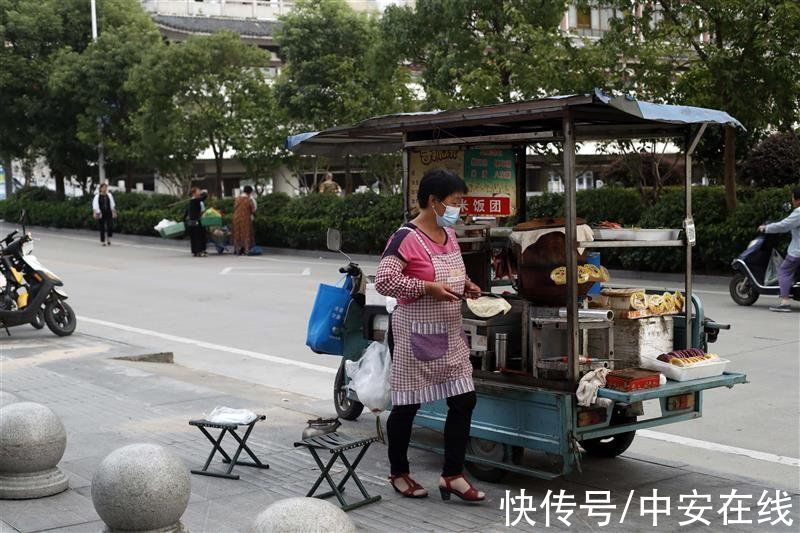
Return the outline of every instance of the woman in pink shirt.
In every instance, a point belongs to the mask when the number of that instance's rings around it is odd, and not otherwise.
[[[442,499],[449,499],[452,493],[467,501],[483,501],[486,495],[472,486],[462,475],[472,415],[476,400],[468,346],[461,319],[461,298],[479,296],[480,288],[468,279],[455,232],[450,227],[458,221],[462,199],[467,190],[465,182],[449,170],[433,169],[423,175],[418,192],[419,215],[396,231],[390,239],[379,265],[375,281],[377,290],[382,294],[397,298],[399,304],[393,313],[389,343],[392,355],[391,393],[393,406],[387,424],[388,452],[391,470],[390,480],[396,491],[407,497],[418,498],[427,496],[427,491],[410,477],[407,454],[414,417],[421,404],[447,398],[448,412],[444,430],[445,452],[439,487]]]

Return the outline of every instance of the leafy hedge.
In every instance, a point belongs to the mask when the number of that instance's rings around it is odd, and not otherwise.
[[[402,200],[400,196],[380,196],[370,192],[342,197],[317,194],[296,198],[283,194],[261,196],[254,224],[257,242],[261,245],[299,249],[325,249],[325,229],[334,227],[342,229],[345,249],[354,253],[381,253],[388,236],[402,221]],[[785,216],[781,206],[790,198],[790,188],[742,189],[739,195],[740,205],[733,214],[726,213],[724,191],[721,187],[695,187],[693,191],[693,206],[698,242],[694,250],[694,263],[698,272],[728,272],[730,261],[743,250],[753,236],[758,225],[767,219],[776,220]],[[682,227],[684,191],[680,188],[667,188],[656,206],[648,206],[635,189],[606,188],[577,192],[577,213],[590,223],[611,220],[630,226],[653,228],[678,228]],[[90,198],[73,198],[58,202],[53,192],[40,189],[21,190],[8,200],[0,202],[0,218],[16,220],[22,207],[27,209],[31,224],[63,228],[95,228],[95,223],[91,216]],[[153,228],[162,218],[182,219],[187,200],[161,195],[145,195],[134,193],[116,193],[115,198],[119,211],[118,232],[142,235],[155,235]],[[603,250],[603,263],[608,266],[660,272],[681,271],[684,260],[681,251],[672,248]],[[563,195],[545,194],[529,199],[528,216],[560,216],[563,212]],[[233,199],[212,200],[208,204],[221,210],[229,223]]]
[[[697,230],[697,244],[693,249],[693,263],[697,272],[729,272],[731,260],[744,250],[747,244],[755,235],[757,226],[767,220],[778,220],[787,215],[781,207],[791,198],[791,188],[747,189],[740,191],[738,208],[731,214],[727,214],[724,189],[720,187],[694,187],[692,193],[693,215]],[[592,223],[608,220],[619,222],[626,226],[649,228],[681,228],[684,215],[684,188],[668,188],[656,204],[652,207],[642,200],[638,192],[632,189],[605,188],[578,192],[576,199],[577,215]],[[602,250],[603,263],[610,267],[661,272],[676,272],[682,270],[685,258],[679,250],[671,248],[635,248],[624,250]],[[528,212],[530,217],[563,215],[563,194],[546,194],[529,199]]]
[[[388,237],[402,222],[402,201],[399,196],[387,197],[368,192],[344,197],[317,194],[296,198],[280,193],[259,197],[254,227],[257,241],[260,245],[301,249],[325,249],[326,228],[333,227],[343,230],[345,249],[354,253],[381,253]],[[94,229],[96,224],[91,215],[91,197],[79,197],[58,201],[54,192],[39,188],[18,191],[10,200],[0,201],[0,217],[10,221],[16,220],[22,209],[26,209],[31,224],[60,228]],[[156,235],[153,228],[162,218],[181,220],[188,200],[164,195],[146,195],[135,193],[114,193],[118,212],[117,232],[138,235]],[[233,199],[210,199],[206,204],[221,210],[227,223],[231,222]]]

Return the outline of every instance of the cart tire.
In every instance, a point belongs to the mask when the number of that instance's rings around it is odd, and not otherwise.
[[[731,297],[736,304],[743,306],[750,306],[758,300],[759,294],[748,278],[744,275],[737,272],[731,280],[729,286],[729,290]]]
[[[336,375],[333,390],[335,409],[339,418],[352,421],[358,419],[364,408],[364,404],[347,398],[345,378],[345,361],[343,357]]]
[[[592,439],[586,439],[580,442],[581,445],[588,455],[594,457],[614,458],[626,451],[633,442],[635,435],[635,431],[632,431],[611,436]],[[616,417],[612,415],[611,426],[636,422],[637,417]]]
[[[513,463],[517,465],[522,463],[522,459],[524,454],[524,448],[501,443],[494,441],[470,437],[466,453],[499,462]],[[477,480],[493,483],[501,482],[509,472],[504,469],[471,462],[466,462],[466,468]]]

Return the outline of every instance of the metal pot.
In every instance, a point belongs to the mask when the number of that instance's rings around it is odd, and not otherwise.
[[[338,427],[342,425],[338,418],[328,419],[319,418],[314,420],[308,420],[308,426],[303,430],[302,439],[319,436],[330,433],[335,432]]]

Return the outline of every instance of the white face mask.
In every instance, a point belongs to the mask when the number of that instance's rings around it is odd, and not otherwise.
[[[438,225],[443,228],[452,226],[457,223],[459,218],[460,212],[460,208],[453,206],[448,206],[439,201],[439,203],[446,209],[442,215],[436,215],[436,220]]]

